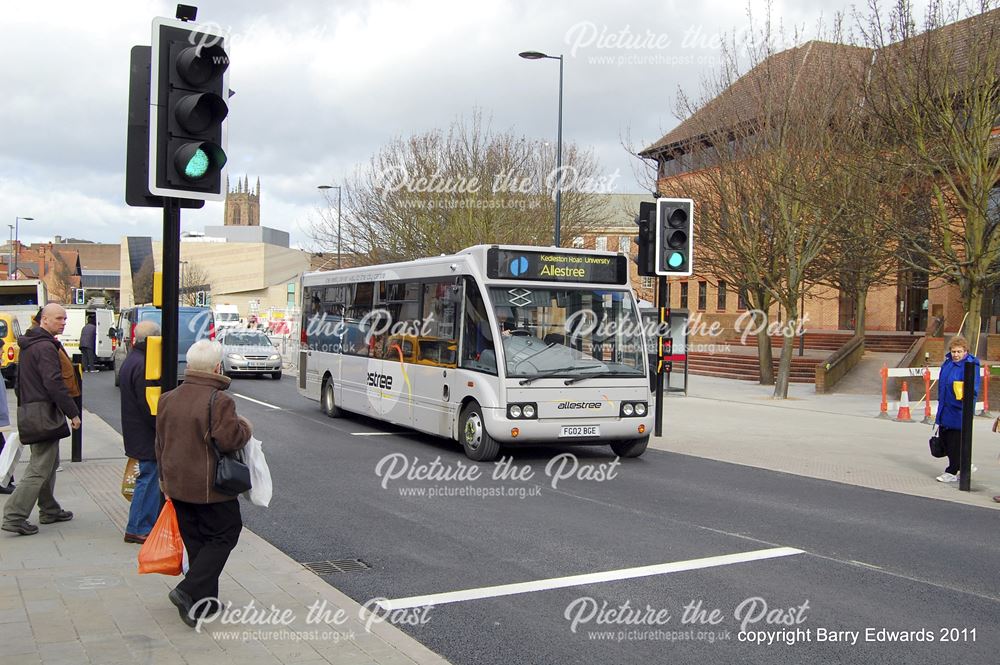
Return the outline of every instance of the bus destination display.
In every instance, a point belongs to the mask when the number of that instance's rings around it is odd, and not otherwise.
[[[625,284],[627,280],[627,259],[623,256],[561,253],[556,251],[535,251],[507,250],[494,247],[488,250],[487,259],[487,274],[490,279],[511,279],[535,281],[578,282],[610,284]]]

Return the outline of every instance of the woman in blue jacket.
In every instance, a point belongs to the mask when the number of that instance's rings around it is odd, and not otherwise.
[[[974,398],[977,398],[981,380],[980,375],[980,363],[977,357],[969,354],[969,343],[964,337],[957,335],[950,340],[950,352],[945,358],[940,370],[938,389],[938,407],[935,422],[940,428],[939,434],[944,444],[948,459],[948,465],[944,473],[936,478],[939,482],[957,482],[960,464],[961,431],[962,423],[962,402],[957,395],[962,393],[962,384],[964,380],[965,364],[972,364],[975,368],[975,391]]]

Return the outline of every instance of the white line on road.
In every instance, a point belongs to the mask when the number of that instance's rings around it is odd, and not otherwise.
[[[390,435],[390,432],[352,432],[351,435],[358,436],[377,436]]]
[[[277,410],[281,410],[281,407],[257,400],[241,394],[237,393],[231,393],[236,396],[257,404],[273,409]]]
[[[787,547],[778,547],[747,552],[609,571],[480,588],[468,589],[450,592],[379,601],[378,606],[387,611],[487,598],[628,579],[741,563],[800,554],[803,550]]]

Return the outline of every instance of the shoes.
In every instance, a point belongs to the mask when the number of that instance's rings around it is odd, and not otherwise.
[[[71,511],[61,510],[56,515],[39,515],[39,522],[42,524],[52,524],[52,523],[69,521],[73,519],[73,514]]]
[[[139,535],[135,534],[125,533],[124,538],[124,543],[144,544],[147,539],[147,535]]]
[[[177,607],[181,620],[188,626],[194,628],[197,624],[197,620],[191,616],[190,611],[193,604],[192,598],[185,592],[175,587],[168,595],[169,600]]]
[[[13,493],[16,488],[15,484],[12,482],[5,486],[0,486],[0,494],[8,495]]]
[[[22,520],[21,522],[12,524],[4,524],[0,529],[22,535],[32,535],[37,534],[39,530],[37,526],[32,524],[26,520]]]
[[[958,482],[959,479],[957,475],[946,472],[936,478],[937,481],[945,483]]]

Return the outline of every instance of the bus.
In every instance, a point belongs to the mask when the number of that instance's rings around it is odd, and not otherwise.
[[[628,258],[620,254],[576,249],[478,245],[450,255],[384,265],[303,274],[298,393],[319,403],[323,413],[333,418],[349,411],[458,441],[469,458],[479,461],[495,460],[501,448],[524,444],[608,444],[620,457],[637,457],[645,451],[653,422],[644,336],[628,275]]]

